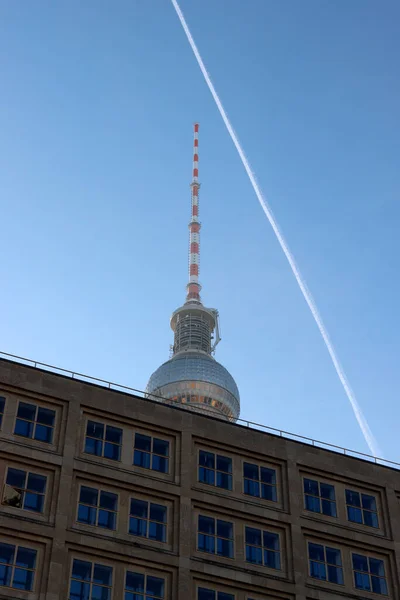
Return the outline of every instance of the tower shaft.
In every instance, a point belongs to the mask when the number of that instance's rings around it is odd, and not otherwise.
[[[199,221],[199,191],[200,185],[198,179],[198,138],[199,124],[195,122],[194,127],[193,167],[191,187],[191,219],[189,225],[189,281],[187,285],[187,291],[186,302],[201,302],[200,295],[201,287],[199,281],[200,255],[200,231],[201,225]]]

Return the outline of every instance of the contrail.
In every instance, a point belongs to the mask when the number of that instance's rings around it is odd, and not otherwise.
[[[382,457],[381,452],[358,402],[352,390],[342,367],[338,359],[334,348],[312,296],[299,270],[286,242],[274,217],[272,211],[263,195],[233,128],[208,73],[198,50],[177,0],[171,0],[208,87],[212,95],[231,138],[236,148],[252,185],[255,193],[266,216],[290,265],[291,269],[320,332],[339,378],[353,410],[366,442],[372,454],[376,457]]]

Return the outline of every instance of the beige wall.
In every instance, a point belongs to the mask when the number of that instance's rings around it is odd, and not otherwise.
[[[398,471],[180,409],[176,409],[11,362],[0,360],[0,395],[7,399],[0,436],[0,486],[2,491],[9,466],[47,475],[48,479],[44,512],[39,514],[11,506],[0,505],[0,540],[38,549],[38,561],[33,592],[23,592],[0,587],[0,599],[23,598],[30,600],[67,598],[72,558],[79,557],[114,567],[113,600],[123,599],[124,570],[143,571],[165,579],[168,600],[196,599],[196,585],[235,594],[236,600],[285,598],[338,600],[342,598],[380,598],[375,594],[354,589],[351,561],[351,552],[384,559],[390,598],[399,598],[400,534],[400,475]],[[79,490],[81,484],[116,493],[118,497],[118,515],[116,532],[76,523]],[[168,522],[166,543],[155,542],[128,534],[129,506],[131,496],[167,506]],[[21,400],[57,410],[53,444],[48,444],[14,435],[17,406]],[[235,554],[233,560],[197,551],[197,518],[199,514],[233,522]],[[245,525],[280,534],[282,568],[277,570],[245,562]],[[341,549],[345,584],[341,586],[313,579],[308,574],[307,540]],[[123,429],[123,439],[120,462],[83,453],[87,418]],[[170,441],[170,468],[167,474],[132,466],[132,456],[135,431]],[[198,452],[201,448],[233,458],[233,491],[199,483],[197,476]],[[245,461],[276,469],[278,502],[271,502],[243,494],[242,468]],[[304,507],[303,476],[335,485],[337,518],[306,511]],[[351,523],[346,519],[345,488],[375,495],[378,507],[379,529]]]

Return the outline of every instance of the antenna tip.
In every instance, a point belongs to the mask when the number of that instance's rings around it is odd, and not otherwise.
[[[199,123],[195,122],[194,125],[194,131],[197,132],[198,132],[199,128]]]

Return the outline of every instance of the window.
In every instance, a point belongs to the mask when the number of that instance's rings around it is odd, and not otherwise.
[[[111,600],[112,579],[113,571],[112,567],[86,561],[74,559],[72,569],[70,585],[69,600]]]
[[[317,579],[343,585],[343,572],[341,554],[341,550],[309,542],[308,545],[308,553],[310,569],[310,576]]]
[[[352,554],[352,558],[355,588],[367,591],[371,591],[378,594],[388,595],[387,580],[386,582],[384,563],[382,560],[357,554]]]
[[[29,591],[33,589],[33,585],[35,572],[37,552],[32,549],[0,542],[0,586]]]
[[[235,595],[227,593],[210,589],[202,588],[198,588],[197,595],[197,600],[235,600]]]
[[[129,533],[136,536],[146,537],[154,541],[166,542],[167,506],[132,498],[130,504]]]
[[[205,516],[198,515],[198,550],[204,552],[226,557],[233,558],[234,553],[233,530],[233,524],[230,522]]]
[[[87,425],[85,443],[85,452],[90,454],[107,458],[116,461],[120,461],[121,456],[122,434],[122,429],[101,423],[88,420]]]
[[[278,534],[246,526],[245,531],[246,561],[254,564],[263,565],[270,568],[277,569],[281,569],[280,546],[280,540]]]
[[[5,409],[5,398],[0,396],[0,428],[1,428],[3,417]]]
[[[347,515],[349,521],[361,524],[371,527],[379,528],[376,501],[374,496],[346,489],[345,491],[346,495]]]
[[[276,472],[274,469],[265,467],[260,467],[256,464],[244,463],[243,467],[244,485],[244,493],[251,496],[260,497],[264,499],[277,502]]]
[[[78,510],[78,522],[107,529],[116,530],[116,521],[118,506],[118,498],[117,494],[85,486],[81,486]]]
[[[330,516],[335,517],[337,516],[336,508],[335,491],[334,486],[332,485],[305,478],[303,484],[305,499],[305,506],[306,510],[319,513]]]
[[[232,490],[232,459],[227,457],[202,450],[200,450],[199,453],[198,478],[200,482],[229,490]]]
[[[6,483],[3,498],[3,504],[36,512],[41,513],[43,512],[47,479],[45,476],[38,474],[14,468],[9,467],[7,471]]]
[[[138,433],[135,434],[133,465],[165,473],[169,473],[169,442],[161,439]]]
[[[128,571],[126,575],[125,586],[124,600],[157,600],[165,598],[165,583],[164,579],[148,575]]]
[[[33,404],[23,402],[19,402],[14,433],[21,436],[51,444],[52,443],[54,430],[55,416],[55,411]]]

